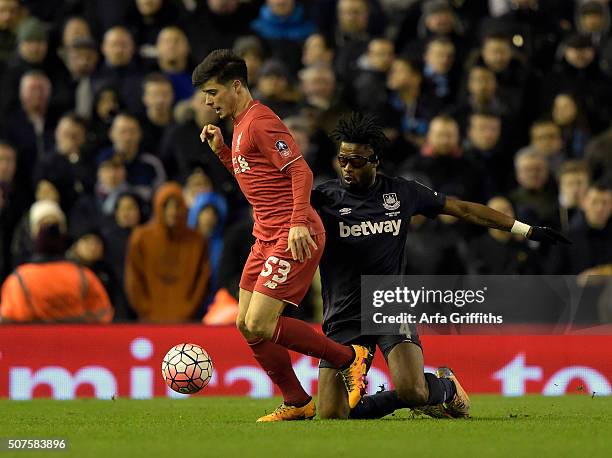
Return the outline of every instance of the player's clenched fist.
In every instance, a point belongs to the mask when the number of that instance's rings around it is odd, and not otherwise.
[[[290,228],[288,236],[288,248],[284,251],[291,251],[293,260],[298,260],[299,262],[303,262],[306,256],[309,260],[312,256],[310,248],[317,250],[318,248],[316,244],[310,235],[308,228],[305,226],[295,226]]]
[[[224,145],[224,140],[220,128],[212,124],[207,124],[209,125],[204,126],[200,135],[201,142],[207,141],[209,146],[215,154],[218,154]]]

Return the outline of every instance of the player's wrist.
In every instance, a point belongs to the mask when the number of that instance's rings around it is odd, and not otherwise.
[[[515,220],[510,232],[513,234],[516,234],[521,235],[527,238],[530,234],[532,227],[529,225],[521,222],[517,220]]]
[[[221,143],[220,145],[216,147],[217,148],[211,146],[211,150],[212,149],[214,154],[219,155],[229,150],[229,148],[225,143]]]

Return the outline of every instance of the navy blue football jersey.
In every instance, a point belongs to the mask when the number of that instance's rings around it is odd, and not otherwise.
[[[348,325],[359,330],[360,318],[360,297],[361,275],[400,275],[405,243],[411,217],[417,213],[432,218],[441,213],[447,197],[417,182],[378,174],[374,187],[360,193],[353,192],[342,185],[339,179],[328,181],[316,187],[312,196],[312,203],[321,216],[326,232],[326,247],[320,263],[324,312],[323,330],[328,336]]]

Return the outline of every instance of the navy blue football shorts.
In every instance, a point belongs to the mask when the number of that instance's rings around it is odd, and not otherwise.
[[[408,342],[414,344],[423,349],[415,327],[411,327],[409,334],[387,335],[360,335],[360,331],[359,322],[355,325],[342,328],[337,327],[327,335],[328,337],[336,342],[346,345],[354,344],[366,346],[373,358],[377,345],[387,361],[388,356],[395,346],[401,343]],[[336,369],[336,366],[326,360],[321,359],[319,363],[319,368],[325,368]]]

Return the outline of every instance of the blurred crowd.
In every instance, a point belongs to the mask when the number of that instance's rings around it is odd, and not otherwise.
[[[481,202],[532,225],[547,225],[564,230],[574,242],[569,248],[548,248],[525,242],[508,233],[467,226],[452,218],[414,219],[405,260],[407,274],[541,274],[612,275],[612,66],[611,3],[601,0],[0,0],[0,281],[4,281],[0,314],[3,321],[121,321],[230,323],[233,319],[241,270],[252,243],[250,210],[232,177],[198,136],[207,123],[218,123],[231,144],[231,122],[221,123],[191,84],[191,70],[214,48],[231,48],[246,60],[253,96],[272,108],[287,123],[318,182],[336,177],[336,145],[327,137],[339,118],[353,109],[376,115],[392,144],[382,155],[382,172],[417,180],[452,197]],[[317,319],[320,300],[316,280],[308,300],[297,312],[302,318]]]

